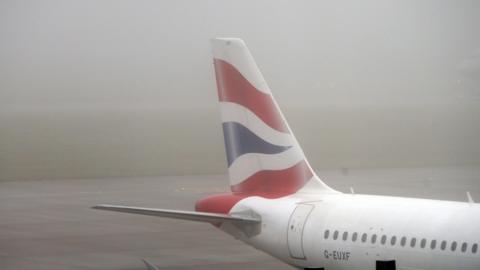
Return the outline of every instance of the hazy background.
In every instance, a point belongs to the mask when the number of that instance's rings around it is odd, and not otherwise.
[[[246,41],[312,164],[316,169],[445,166],[480,166],[480,1],[184,1],[36,1],[0,0],[0,181],[45,179],[224,173],[226,168],[209,44],[209,39],[218,36],[241,37]]]

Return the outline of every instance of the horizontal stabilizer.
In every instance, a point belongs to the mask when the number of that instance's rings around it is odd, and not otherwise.
[[[106,210],[120,212],[144,215],[160,217],[164,217],[178,219],[202,222],[215,223],[221,222],[230,221],[245,223],[258,223],[261,221],[260,218],[247,216],[233,215],[220,214],[204,212],[187,211],[177,210],[173,210],[150,208],[132,207],[128,206],[110,205],[98,205],[91,208],[95,209]]]

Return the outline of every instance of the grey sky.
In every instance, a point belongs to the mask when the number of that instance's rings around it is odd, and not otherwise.
[[[462,164],[480,164],[480,79],[480,34],[480,1],[176,1],[3,1],[0,6],[0,179],[101,177],[152,174],[201,173],[223,173],[225,164],[208,39],[217,36],[233,36],[243,38],[251,50],[284,112],[315,167],[412,166]]]

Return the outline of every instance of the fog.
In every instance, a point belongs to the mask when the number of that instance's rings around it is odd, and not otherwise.
[[[211,37],[224,36],[241,37],[247,43],[313,167],[317,169],[334,168],[364,168],[480,165],[480,34],[480,1],[148,1],[26,1],[2,0],[0,4],[0,181],[35,179],[87,178],[160,175],[226,173],[226,166],[209,41]]]

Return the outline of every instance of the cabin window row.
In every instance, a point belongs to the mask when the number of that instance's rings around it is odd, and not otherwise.
[[[388,245],[395,246],[398,242],[402,247],[409,246],[413,248],[417,246],[417,238],[414,237],[409,239],[405,236],[398,238],[395,236],[391,236],[389,240],[387,235],[382,235],[379,240],[379,243],[383,245]],[[449,244],[445,241],[429,240],[422,238],[419,242],[419,247],[423,249],[428,247],[434,251],[438,245],[441,250],[445,250],[449,248],[452,251],[456,251],[458,246],[458,242],[454,241]],[[378,239],[377,234],[373,234],[369,236],[367,233],[359,234],[355,232],[351,234],[350,240],[353,242],[360,241],[363,243],[368,242],[372,244],[376,244]],[[341,234],[341,236],[339,230],[335,230],[332,235],[333,240],[341,240],[345,241],[349,240],[349,233],[346,231]],[[468,243],[465,242],[460,245],[460,250],[464,253],[468,251],[469,247]],[[470,252],[476,254],[478,250],[478,244],[476,243],[471,245]],[[324,235],[324,239],[329,239],[330,235],[330,230],[325,230]]]

